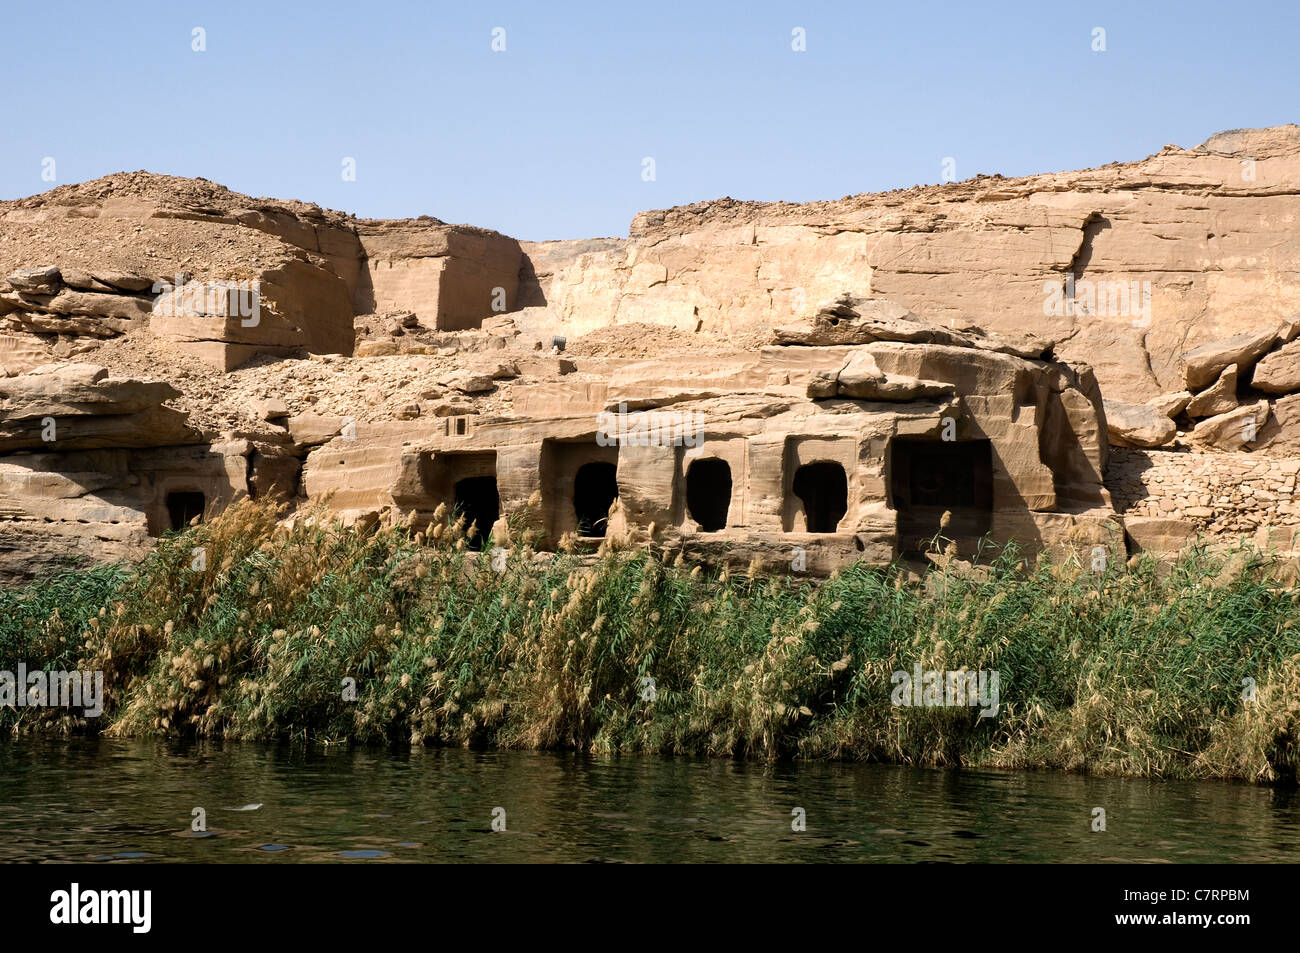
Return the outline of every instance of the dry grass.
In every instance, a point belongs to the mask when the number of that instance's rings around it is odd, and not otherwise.
[[[920,584],[898,571],[857,566],[823,582],[720,572],[644,552],[605,552],[593,561],[569,554],[538,556],[523,541],[511,550],[502,571],[467,549],[459,524],[444,517],[427,538],[400,528],[365,531],[302,519],[287,528],[268,505],[242,503],[209,523],[165,539],[140,567],[70,574],[0,597],[0,666],[103,669],[109,696],[105,717],[92,726],[117,734],[461,745],[696,753],[735,757],[881,760],[914,764],[1043,767],[1145,776],[1294,780],[1300,715],[1300,637],[1296,630],[1296,591],[1283,586],[1256,554],[1190,552],[1170,570],[1149,562],[1096,575],[1071,562],[1025,564],[1008,551],[985,574],[936,573]],[[919,662],[926,670],[997,670],[1002,678],[998,717],[981,720],[972,708],[893,707],[890,674]],[[63,711],[10,709],[0,719],[15,730],[74,731],[88,726]],[[191,569],[195,547],[206,551],[206,569]],[[1242,699],[1246,677],[1257,687],[1253,702]],[[345,679],[355,680],[355,700],[345,694]]]

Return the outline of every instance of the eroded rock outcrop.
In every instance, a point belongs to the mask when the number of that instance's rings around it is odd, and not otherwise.
[[[1256,390],[1272,395],[1280,395],[1294,393],[1300,390],[1300,341],[1292,341],[1275,351],[1266,355],[1256,364],[1250,385]]]
[[[1223,450],[1237,450],[1256,441],[1258,433],[1264,426],[1269,416],[1270,407],[1267,401],[1262,400],[1256,403],[1241,406],[1233,410],[1199,421],[1191,433],[1191,439],[1195,443]]]
[[[0,579],[28,579],[50,570],[84,561],[105,562],[140,556],[153,537],[247,491],[253,447],[245,441],[210,440],[188,425],[185,413],[165,405],[180,393],[168,382],[112,377],[105,368],[87,364],[57,364],[39,368],[21,375],[0,379],[0,569]]]
[[[1016,355],[993,338],[927,340],[934,328],[898,313],[890,319],[887,341],[876,327],[865,343],[824,343],[814,315],[803,334],[784,330],[777,345],[644,362],[578,358],[576,373],[542,386],[512,383],[530,399],[515,399],[513,416],[447,419],[445,427],[414,421],[358,427],[309,453],[303,487],[310,499],[326,501],[350,519],[392,519],[422,525],[458,507],[484,536],[508,516],[531,523],[544,547],[570,538],[689,548],[742,564],[803,562],[820,573],[863,557],[877,562],[951,543],[955,552],[974,555],[991,542],[1016,540],[1027,551],[1060,546],[1115,546],[1119,527],[1102,481],[1107,444],[1098,388],[1088,370]],[[887,304],[839,296],[816,314],[839,308],[844,322],[890,310]]]
[[[87,364],[45,365],[16,377],[0,378],[0,454],[23,450],[76,450],[173,445],[200,442],[201,436],[187,425],[185,414],[162,405],[180,393],[167,382],[111,378],[105,368]]]
[[[1108,398],[1138,403],[1185,386],[1180,356],[1198,346],[1271,327],[1297,312],[1299,239],[1260,224],[1291,220],[1300,210],[1300,126],[1217,135],[1192,150],[1170,146],[1141,162],[1117,163],[1097,169],[1008,179],[998,176],[806,204],[717,201],[640,214],[625,244],[579,255],[572,264],[556,270],[548,293],[561,320],[585,331],[593,322],[636,321],[737,333],[752,325],[777,325],[846,287],[892,301],[942,327],[976,324],[993,332],[1031,332],[1056,341],[1058,357],[1091,363]],[[1193,391],[1209,386],[1228,363],[1249,364],[1227,354],[1194,373]]]
[[[367,221],[300,202],[250,198],[207,182],[134,172],[0,204],[0,578],[27,578],[69,559],[117,559],[141,552],[151,538],[248,494],[322,503],[347,519],[428,521],[457,507],[503,542],[509,516],[529,521],[546,544],[611,542],[695,549],[724,559],[779,564],[802,552],[811,571],[946,547],[973,557],[984,541],[1016,541],[1024,550],[1126,545],[1118,526],[1129,515],[1128,550],[1161,552],[1199,536],[1261,531],[1271,547],[1293,546],[1300,515],[1287,457],[1300,453],[1299,242],[1276,226],[1300,213],[1300,127],[1221,133],[1192,150],[1169,147],[1141,162],[1014,179],[983,175],[963,182],[807,204],[716,201],[637,215],[628,238],[533,243],[431,218]],[[1241,488],[1194,487],[1241,471]]]
[[[358,313],[392,310],[409,310],[442,332],[479,328],[484,317],[517,309],[522,256],[518,241],[487,229],[452,226],[427,217],[418,220],[362,221],[357,227],[365,262],[355,301]]]
[[[1106,400],[1104,404],[1110,444],[1115,446],[1152,448],[1164,446],[1172,441],[1176,434],[1176,427],[1169,415],[1158,407],[1147,404],[1132,404],[1127,402]]]
[[[260,355],[283,357],[300,352],[352,354],[355,316],[393,305],[417,306],[439,330],[475,327],[480,319],[515,308],[521,257],[518,242],[489,230],[445,224],[429,217],[397,223],[360,220],[307,203],[251,198],[206,181],[140,173],[116,174],[0,206],[0,306],[0,332],[31,334],[50,360],[76,354],[82,337],[118,337],[146,323],[156,336],[226,372]]]

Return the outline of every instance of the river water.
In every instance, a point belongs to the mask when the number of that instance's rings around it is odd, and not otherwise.
[[[0,861],[233,862],[890,862],[1292,862],[1300,859],[1300,796],[1293,792],[1218,782],[1155,782],[1036,772],[930,770],[878,765],[799,763],[772,766],[719,760],[643,757],[596,758],[562,753],[314,749],[255,745],[181,745],[115,740],[55,741],[24,738],[0,742]],[[1095,807],[1105,809],[1106,831],[1093,831]],[[194,831],[195,808],[203,808],[206,831]]]

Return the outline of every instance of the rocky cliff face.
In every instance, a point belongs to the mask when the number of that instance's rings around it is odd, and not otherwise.
[[[1220,133],[1192,150],[1170,146],[1143,161],[1014,179],[986,175],[962,182],[806,204],[717,201],[640,214],[633,222],[629,239],[618,247],[581,255],[554,275],[549,295],[561,320],[580,332],[612,322],[656,322],[686,330],[738,331],[753,324],[779,324],[816,302],[846,290],[889,299],[937,323],[961,327],[971,323],[996,332],[1031,331],[1057,340],[1059,357],[1091,363],[1107,398],[1139,403],[1183,388],[1181,354],[1199,345],[1277,324],[1300,311],[1300,126]]]
[[[142,327],[222,370],[230,370],[262,354],[282,357],[299,352],[352,354],[355,316],[381,310],[420,308],[439,328],[465,328],[494,313],[494,289],[502,288],[500,311],[514,308],[520,265],[519,242],[486,229],[448,225],[430,217],[394,223],[359,220],[308,203],[251,198],[209,182],[139,172],[118,174],[0,205],[0,276],[0,338],[0,365],[13,371],[84,351],[89,339],[111,338]]]
[[[204,180],[125,172],[0,205],[0,578],[29,578],[69,558],[103,560],[138,555],[151,537],[247,494],[318,500],[353,519],[404,519],[463,502],[504,515],[542,496],[540,531],[553,541],[605,521],[578,493],[612,466],[610,533],[631,541],[703,546],[771,558],[800,538],[819,567],[906,551],[940,525],[908,501],[952,499],[951,524],[967,549],[981,532],[1038,546],[1111,541],[1123,521],[1130,550],[1171,548],[1201,532],[1294,550],[1300,510],[1290,458],[1300,446],[1300,126],[1220,133],[1192,150],[1170,146],[1143,161],[1008,180],[998,176],[808,204],[715,201],[637,215],[626,238],[534,243],[435,219],[365,221],[302,202],[250,198]],[[597,415],[669,411],[704,422],[707,440],[668,455],[592,443]],[[689,473],[728,468],[722,528],[691,510]],[[461,499],[461,481],[495,481],[488,496]],[[826,516],[831,492],[847,494],[838,522]],[[967,474],[963,481],[921,478],[929,470]]]

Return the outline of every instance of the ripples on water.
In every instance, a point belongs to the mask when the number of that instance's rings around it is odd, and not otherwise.
[[[19,739],[0,743],[0,861],[338,862],[919,862],[1291,862],[1300,848],[1300,799],[1294,792],[1214,782],[1151,782],[1047,773],[925,770],[889,766],[804,763],[771,766],[716,760],[643,757],[594,758],[569,754],[421,749],[401,752],[236,745],[177,746],[133,741]],[[1093,807],[1106,809],[1107,832],[1091,832]],[[207,832],[190,830],[194,807],[206,809]],[[806,831],[792,832],[792,808],[806,810]],[[493,808],[505,808],[506,831],[492,831]]]

